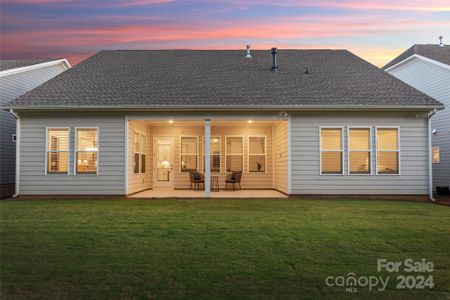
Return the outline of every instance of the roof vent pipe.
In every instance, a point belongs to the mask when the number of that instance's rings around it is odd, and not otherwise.
[[[444,47],[443,38],[443,36],[439,36],[440,43],[439,44],[440,47]]]
[[[251,51],[250,45],[247,45],[246,48],[246,54],[245,58],[252,58],[251,54],[250,50]]]
[[[272,66],[271,71],[278,71],[278,67],[277,54],[278,51],[276,47],[275,47],[271,49],[272,59],[273,57],[273,62]]]

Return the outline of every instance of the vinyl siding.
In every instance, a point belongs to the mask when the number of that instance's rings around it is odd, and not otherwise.
[[[273,128],[273,149],[274,171],[274,188],[282,192],[287,194],[289,192],[288,189],[288,122],[278,122]]]
[[[62,64],[56,64],[58,65],[49,66],[0,77],[0,105],[3,105],[12,100],[42,84],[65,70]],[[12,140],[12,136],[16,131],[16,120],[10,113],[0,110],[0,184],[13,184],[15,181],[15,144]]]
[[[433,146],[440,146],[440,163],[433,165],[433,176],[434,186],[450,186],[450,109],[448,108],[450,105],[450,68],[445,68],[417,58],[389,71],[389,73],[417,89],[441,102],[445,105],[446,109],[437,113],[432,119],[432,128],[437,130],[437,133],[432,135]]]
[[[123,195],[125,191],[124,181],[125,157],[125,123],[124,114],[90,113],[65,113],[21,113],[20,169],[20,182],[19,195]],[[69,174],[51,174],[45,175],[45,159],[46,151],[45,147],[46,127],[70,127],[70,153]],[[98,174],[80,174],[74,175],[74,145],[75,127],[99,127],[99,135]]]
[[[385,195],[399,195],[403,194],[426,195],[428,191],[427,117],[423,114],[417,118],[415,113],[396,114],[387,112],[373,113],[311,113],[293,113],[291,117],[291,184],[292,194],[356,195],[360,194]],[[401,175],[375,175],[376,153],[372,152],[372,175],[347,175],[347,126],[400,126],[400,152]],[[319,135],[321,126],[344,126],[344,175],[320,175],[320,145]],[[373,151],[375,151],[375,131],[373,131],[372,141]]]

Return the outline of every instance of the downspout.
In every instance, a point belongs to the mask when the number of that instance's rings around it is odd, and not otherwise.
[[[429,155],[428,159],[429,171],[428,177],[429,175],[429,199],[433,202],[435,202],[435,198],[433,196],[433,177],[432,179],[433,171],[433,167],[432,146],[432,136],[431,119],[436,113],[437,109],[434,109],[434,110],[428,113],[428,151]]]
[[[11,114],[16,120],[16,156],[15,185],[15,193],[12,198],[16,198],[19,194],[19,177],[20,157],[20,118],[18,114],[11,109],[9,111]]]

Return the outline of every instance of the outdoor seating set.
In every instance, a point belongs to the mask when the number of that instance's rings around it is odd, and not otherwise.
[[[242,171],[232,172],[232,173],[228,174],[225,180],[225,190],[231,190],[235,191],[237,187],[242,191],[241,183],[242,175]],[[190,190],[194,189],[195,190],[199,190],[202,185],[204,190],[205,179],[204,174],[197,171],[190,171]],[[211,191],[216,192],[220,190],[218,175],[211,175]]]

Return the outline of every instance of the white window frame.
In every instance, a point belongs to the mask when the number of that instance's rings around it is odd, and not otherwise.
[[[219,155],[220,159],[219,172],[212,172],[211,170],[211,173],[217,174],[221,174],[223,173],[222,162],[223,164],[222,157],[222,136],[218,135],[211,135],[210,138],[210,140],[214,140],[212,139],[217,138],[219,139]],[[206,171],[205,160],[205,138],[206,137],[202,136],[202,142],[201,161],[202,161],[201,165],[201,169],[204,173]],[[210,156],[213,156],[213,154],[210,154]]]
[[[376,175],[385,176],[397,176],[401,175],[401,145],[400,136],[401,138],[400,130],[400,126],[375,126],[375,157],[376,171]],[[378,166],[378,129],[397,129],[397,150],[383,150],[381,151],[388,152],[398,152],[398,169],[399,167],[398,174],[379,173]]]
[[[243,135],[225,135],[225,173],[227,173],[228,152],[227,151],[227,139],[230,138],[238,137],[242,139],[242,145],[241,154],[240,154],[242,157],[242,170],[243,174],[245,172],[244,167],[245,164],[244,161],[245,156],[244,151],[244,146],[245,140]],[[228,154],[231,155],[235,155],[237,156],[239,154]],[[231,170],[230,172],[232,172]]]
[[[433,146],[432,149],[432,163],[435,164],[440,164],[440,146]],[[438,158],[435,162],[434,157],[434,150],[437,149],[438,157]]]
[[[251,173],[262,174],[266,174],[267,172],[267,136],[265,135],[248,135],[247,138],[247,150],[248,148],[247,155],[247,172],[245,172],[249,174]],[[257,171],[255,172],[250,172],[250,164],[249,159],[251,155],[255,156],[257,155],[261,156],[264,155],[264,172]],[[251,138],[254,137],[258,138],[263,137],[264,139],[264,154],[251,154],[250,151],[250,138]]]
[[[342,176],[345,174],[344,165],[344,161],[345,157],[344,152],[345,147],[344,142],[344,134],[345,126],[319,126],[319,161],[320,175],[327,176]],[[322,150],[322,140],[321,133],[323,129],[341,129],[341,158],[342,156],[341,162],[341,166],[342,172],[340,173],[331,174],[327,173],[322,173],[322,152],[337,152],[337,150]]]
[[[76,127],[74,128],[75,132],[74,137],[74,175],[80,175],[84,176],[93,175],[99,175],[100,161],[100,146],[99,142],[100,132],[99,127],[92,126],[89,126],[85,127]],[[96,172],[88,173],[77,173],[77,144],[77,137],[78,129],[90,129],[98,131],[96,136],[97,138],[96,142],[97,146],[97,163]]]
[[[373,137],[373,128],[370,126],[348,126],[347,129],[347,175],[356,176],[369,176],[373,175],[373,141],[372,143]],[[369,129],[369,152],[370,157],[369,164],[369,168],[370,172],[365,174],[352,174],[350,170],[350,153],[353,152],[368,152],[367,150],[351,150],[350,147],[350,130],[353,129]]]
[[[179,138],[179,172],[182,173],[186,173],[191,172],[191,170],[187,171],[183,171],[182,168],[182,154],[183,156],[182,149],[182,139],[185,138],[195,138],[196,140],[196,151],[197,153],[195,154],[197,157],[196,162],[196,169],[199,173],[200,171],[200,165],[199,158],[200,154],[199,147],[199,136],[197,135],[181,135]],[[183,155],[194,155],[194,154],[192,154],[187,153]]]
[[[45,142],[45,163],[44,170],[45,176],[50,175],[61,175],[65,174],[70,175],[70,127],[46,127]],[[48,151],[48,134],[49,130],[59,130],[57,129],[62,129],[67,130],[68,134],[68,146],[67,151],[51,151],[53,152],[67,152],[67,161],[68,159],[67,166],[67,173],[63,172],[58,172],[52,173],[54,172],[48,172],[48,154],[50,151]]]
[[[146,164],[148,160],[148,145],[147,134],[142,132],[138,130],[133,130],[133,154],[139,154],[139,164],[138,168],[139,172],[137,173],[134,172],[134,167],[133,170],[133,174],[146,174],[147,172],[147,167],[145,168],[146,172],[142,172],[142,159],[141,155],[143,155],[143,153],[146,157]],[[135,145],[136,147],[134,139],[136,134],[138,135],[139,141],[139,148],[140,148],[138,152],[136,152]],[[144,137],[144,141],[146,150],[145,154],[142,150],[141,140],[140,139],[142,135]],[[134,158],[133,156],[133,164],[134,162],[135,156]]]

